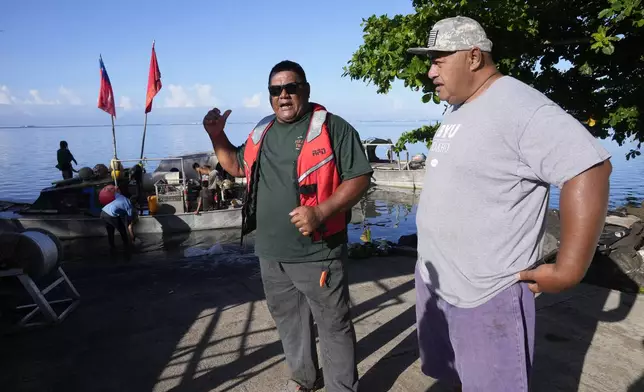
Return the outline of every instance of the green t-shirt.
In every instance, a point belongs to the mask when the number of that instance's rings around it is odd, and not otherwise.
[[[269,261],[290,262],[317,261],[338,258],[346,251],[347,235],[346,230],[322,241],[314,242],[311,237],[303,236],[291,221],[290,212],[298,206],[298,196],[294,179],[296,162],[309,126],[312,111],[297,122],[290,124],[275,122],[264,137],[260,153],[259,177],[257,195],[257,228],[255,238],[255,252],[257,256]],[[327,123],[338,169],[343,181],[374,172],[367,159],[358,132],[351,125],[339,116],[327,114]],[[244,145],[238,149],[238,160],[243,168]]]

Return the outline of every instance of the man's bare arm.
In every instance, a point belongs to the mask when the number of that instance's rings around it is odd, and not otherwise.
[[[609,160],[595,166],[564,184],[560,195],[561,245],[559,250],[556,264],[561,273],[564,284],[572,286],[580,282],[584,276],[591,262],[605,222],[609,193],[609,177],[613,168]]]
[[[224,132],[222,132],[214,137],[210,137],[214,150],[219,162],[224,170],[235,177],[244,177],[244,173],[243,168],[240,167],[237,157],[237,148],[231,144]]]
[[[224,170],[235,177],[244,177],[244,170],[239,164],[237,157],[237,148],[231,144],[224,131],[226,121],[232,110],[226,110],[222,115],[219,109],[214,108],[205,115],[203,122],[204,127],[210,138],[214,150],[219,162]]]
[[[371,174],[366,174],[342,182],[333,194],[325,201],[313,207],[305,206],[299,206],[290,212],[291,220],[303,235],[308,236],[330,217],[340,212],[346,211],[353,207],[360,199],[369,186]]]
[[[322,222],[334,215],[340,212],[346,211],[352,208],[362,197],[369,186],[370,182],[371,174],[366,174],[342,182],[333,194],[326,200],[317,206],[320,216]]]
[[[609,191],[609,179],[612,169],[610,161],[606,160],[575,177],[564,184],[560,195],[561,243],[555,264],[544,264],[533,270],[524,271],[519,274],[519,280],[535,281],[531,286],[531,290],[538,292],[559,292],[575,286],[583,279],[591,262],[605,222],[607,210]]]

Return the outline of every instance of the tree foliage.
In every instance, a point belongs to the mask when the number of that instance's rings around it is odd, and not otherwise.
[[[387,93],[395,80],[401,80],[407,88],[421,92],[421,101],[438,103],[433,85],[427,75],[429,59],[408,54],[406,48],[426,45],[429,29],[440,19],[459,15],[472,17],[481,23],[494,45],[493,54],[501,72],[515,77],[542,92],[586,125],[592,134],[601,138],[611,137],[620,144],[632,139],[638,142],[637,147],[628,154],[628,158],[638,155],[644,135],[644,9],[641,0],[412,0],[415,13],[406,15],[373,15],[363,20],[363,43],[352,56],[344,70],[343,76],[375,84],[378,93]],[[430,143],[436,126],[427,126],[402,134],[398,147],[404,150],[404,142],[423,141]]]

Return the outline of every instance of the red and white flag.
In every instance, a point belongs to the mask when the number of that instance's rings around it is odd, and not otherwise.
[[[114,117],[116,117],[113,91],[111,83],[105,67],[101,56],[99,56],[100,71],[101,75],[99,96],[98,99],[98,108],[99,108],[110,114]]]

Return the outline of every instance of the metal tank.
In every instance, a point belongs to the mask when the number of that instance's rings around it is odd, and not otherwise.
[[[59,262],[62,260],[63,252],[62,244],[54,235],[44,230],[38,229],[29,229],[18,233],[0,233],[0,269],[20,268],[32,278],[36,278],[46,275],[58,266]]]

